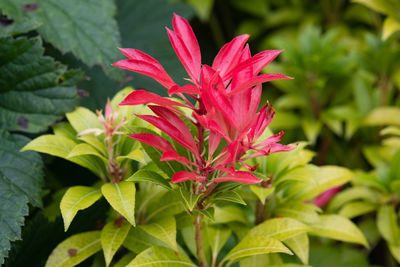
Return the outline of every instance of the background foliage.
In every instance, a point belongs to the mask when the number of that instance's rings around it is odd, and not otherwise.
[[[94,110],[103,108],[107,99],[128,85],[165,95],[165,90],[148,78],[111,67],[110,64],[121,58],[117,47],[130,47],[139,49],[157,58],[178,83],[185,74],[170,45],[163,26],[170,26],[173,12],[190,19],[199,41],[205,63],[209,63],[221,45],[239,33],[251,33],[250,43],[253,53],[267,49],[285,49],[276,63],[269,65],[264,72],[279,72],[296,78],[290,81],[277,81],[264,86],[264,98],[273,104],[278,113],[272,124],[272,130],[286,130],[285,143],[308,141],[311,149],[316,152],[312,162],[317,165],[329,164],[347,167],[356,171],[356,176],[332,201],[325,209],[352,219],[361,229],[371,245],[368,249],[353,245],[338,245],[325,239],[311,238],[309,264],[316,266],[330,266],[335,254],[335,265],[339,259],[343,266],[396,266],[395,258],[399,261],[398,227],[399,219],[399,139],[400,113],[398,96],[400,87],[399,4],[397,0],[325,0],[315,1],[301,0],[199,1],[135,0],[67,1],[45,0],[2,0],[0,4],[0,199],[0,261],[7,266],[43,266],[54,247],[69,236],[98,228],[105,224],[107,205],[105,201],[100,201],[76,217],[65,234],[58,208],[62,196],[68,187],[77,185],[92,186],[96,179],[94,174],[71,163],[51,156],[40,157],[35,151],[18,152],[31,139],[45,133],[78,105]],[[136,254],[145,248],[130,247],[129,238],[142,235],[156,244],[161,241],[149,238],[150,228],[138,228],[136,235],[128,234],[126,247]],[[101,266],[103,258],[96,256],[81,266]],[[190,230],[183,230],[178,239],[190,240]],[[177,229],[185,229],[183,222],[176,221]],[[234,242],[229,239],[226,245],[233,247]],[[168,214],[178,214],[178,209]],[[40,247],[40,253],[33,248]]]

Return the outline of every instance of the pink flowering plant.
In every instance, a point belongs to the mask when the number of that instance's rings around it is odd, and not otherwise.
[[[285,133],[281,132],[274,135],[268,127],[276,114],[270,103],[260,107],[263,82],[291,78],[281,74],[260,74],[261,70],[279,55],[282,50],[267,50],[252,56],[247,41],[250,35],[240,35],[222,47],[211,66],[202,64],[199,45],[192,29],[184,18],[174,14],[172,30],[166,28],[171,43],[188,75],[179,86],[167,73],[157,60],[138,50],[127,48],[119,49],[127,58],[112,65],[151,77],[165,87],[170,97],[165,97],[143,90],[124,89],[105,105],[105,110],[94,113],[82,106],[67,114],[68,122],[57,123],[53,128],[54,134],[40,136],[25,146],[23,150],[34,150],[64,158],[88,169],[101,179],[92,186],[73,186],[66,191],[61,200],[60,207],[66,232],[79,211],[88,208],[103,196],[112,208],[105,221],[97,229],[71,236],[57,246],[47,260],[46,266],[74,266],[99,251],[103,252],[105,265],[124,266],[229,266],[237,261],[245,267],[259,261],[263,266],[270,264],[283,264],[284,260],[277,253],[296,254],[295,262],[308,266],[309,234],[368,246],[364,236],[353,223],[344,216],[321,214],[322,199],[330,198],[329,189],[341,186],[352,178],[352,172],[342,167],[330,166],[319,167],[309,163],[315,154],[305,148],[306,143],[284,145],[279,143]]]

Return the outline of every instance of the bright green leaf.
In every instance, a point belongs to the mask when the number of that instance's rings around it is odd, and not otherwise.
[[[276,216],[287,217],[291,218],[307,223],[313,223],[318,222],[319,218],[318,212],[319,208],[312,204],[308,204],[298,201],[300,202],[292,201],[294,202],[289,202],[279,205],[274,209],[274,213]]]
[[[137,254],[153,246],[166,246],[166,244],[158,239],[148,234],[144,231],[138,227],[134,228],[131,228],[123,244],[124,247]]]
[[[389,249],[392,255],[396,260],[399,264],[400,262],[400,246],[396,246],[391,244],[388,244]]]
[[[103,249],[106,265],[109,266],[113,257],[117,251],[123,243],[130,230],[131,226],[127,221],[123,220],[120,225],[114,221],[107,223],[101,231],[101,244]]]
[[[214,200],[219,201],[217,200],[221,201],[226,202],[226,201],[236,203],[243,205],[247,205],[247,204],[243,199],[238,192],[234,191],[226,191],[220,193],[215,196]]]
[[[356,187],[352,187],[345,190],[341,191],[332,198],[329,203],[328,210],[332,211],[336,210],[345,204],[352,201],[357,200],[365,200],[371,202],[376,202],[378,199],[379,195],[374,191],[367,187],[357,186]]]
[[[398,31],[400,31],[400,20],[396,20],[395,18],[391,17],[387,17],[384,22],[383,27],[382,39],[385,40],[394,33]]]
[[[139,226],[140,228],[141,229],[150,235],[162,241],[176,251],[178,250],[176,239],[176,222],[174,217],[173,216],[169,216],[161,219],[154,220],[149,223],[142,225]]]
[[[348,219],[344,217],[337,215],[321,215],[318,223],[312,225],[310,233],[314,235],[326,237],[341,241],[357,243],[368,247],[368,243],[364,236],[358,228]]]
[[[75,187],[70,187],[64,195],[61,201],[60,206],[61,212],[64,222],[64,230],[67,231],[73,219],[79,210],[85,209],[89,207],[93,204],[102,196],[100,192],[96,189],[92,187],[82,186],[73,186]]]
[[[50,255],[46,263],[45,267],[67,267],[74,266],[83,261],[97,252],[101,250],[100,231],[92,231],[74,235],[68,238],[59,244],[53,251]]]
[[[138,267],[142,266],[155,267],[178,267],[185,266],[185,267],[189,266],[196,267],[196,265],[192,263],[189,259],[184,256],[179,254],[173,250],[163,247],[152,247],[135,256],[137,257],[126,266],[129,267]]]
[[[122,215],[134,226],[136,226],[134,212],[135,214],[135,195],[136,191],[135,184],[131,182],[123,181],[118,183],[114,184],[109,183],[105,184],[101,187],[101,191],[103,195],[113,208]]]

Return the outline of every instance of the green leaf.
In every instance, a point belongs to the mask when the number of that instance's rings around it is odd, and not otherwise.
[[[302,222],[309,223],[313,223],[318,222],[319,218],[318,212],[319,208],[312,204],[306,204],[302,202],[292,201],[294,202],[289,202],[279,205],[274,209],[274,213],[276,216],[287,217],[302,221]]]
[[[349,181],[353,178],[354,174],[349,170],[345,168],[336,166],[325,166],[321,167],[316,167],[309,169],[303,169],[306,171],[301,171],[301,168],[297,168],[292,172],[290,172],[283,177],[280,181],[284,179],[299,180],[307,183],[298,183],[293,186],[289,188],[289,195],[296,197],[297,200],[310,200],[327,190],[333,187],[341,185]],[[294,177],[291,176],[298,175]]]
[[[269,237],[262,236],[258,235],[259,236],[245,236],[225,257],[222,261],[225,262],[225,261],[234,262],[242,258],[254,255],[269,253],[286,253],[292,255],[291,251],[286,247],[285,247],[283,243],[276,239]]]
[[[131,228],[123,244],[124,247],[137,254],[153,246],[166,246],[166,244],[158,239],[148,234],[144,231],[138,227],[134,228]]]
[[[29,140],[23,136],[17,135],[12,135],[0,129],[0,223],[0,265],[4,263],[4,259],[7,255],[10,248],[10,242],[14,241],[21,238],[21,228],[24,224],[24,216],[28,215],[28,203],[37,206],[41,206],[41,191],[43,175],[42,171],[43,165],[40,156],[36,153],[31,151],[22,153],[18,150]]]
[[[400,262],[400,246],[396,246],[391,244],[388,244],[389,249],[392,255],[396,260],[399,264]]]
[[[67,267],[74,266],[83,261],[97,252],[101,250],[100,231],[92,231],[74,235],[68,238],[58,245],[53,251],[50,255],[46,263],[45,267]]]
[[[179,190],[181,196],[186,206],[189,211],[193,211],[194,208],[197,203],[197,202],[202,195],[200,194],[195,194],[192,192],[182,187],[180,187]]]
[[[100,154],[98,150],[96,150],[93,146],[83,143],[79,144],[77,144],[68,155],[67,158],[73,158],[78,156],[87,155],[92,155],[97,157],[102,160],[105,164],[108,164],[108,160],[102,155]]]
[[[250,231],[250,232],[245,236],[249,238],[258,236],[269,237],[282,241],[302,233],[304,233],[310,230],[308,226],[294,219],[288,218],[273,218],[275,219],[270,219],[254,227]]]
[[[130,230],[131,226],[127,221],[123,220],[120,224],[114,221],[107,223],[101,231],[101,244],[103,249],[106,265],[109,266],[113,257],[117,251],[123,243]]]
[[[138,226],[144,231],[150,235],[162,241],[176,251],[178,250],[176,239],[176,222],[174,217],[173,216],[169,216],[167,217],[151,221],[150,223],[143,225]]]
[[[17,19],[27,17],[36,21],[42,24],[38,29],[43,38],[62,51],[71,52],[89,66],[96,64],[100,64],[109,76],[115,79],[122,80],[124,74],[111,66],[118,58],[119,54],[116,48],[120,47],[118,26],[116,22],[113,18],[116,12],[116,5],[111,1],[102,0],[98,1],[88,1],[82,2],[78,0],[63,1],[49,0],[16,0],[12,2],[14,9],[20,11],[10,14],[12,18]],[[37,3],[38,9],[31,12],[25,12],[21,7],[28,3]],[[8,8],[5,13],[7,15]]]
[[[348,219],[344,217],[337,215],[321,215],[318,223],[312,225],[310,233],[314,235],[326,237],[341,241],[357,243],[362,245],[368,247],[367,241],[359,229]]]
[[[400,108],[394,107],[378,107],[371,111],[365,119],[364,124],[368,126],[374,126],[391,125],[395,125],[399,126],[400,124]]]
[[[131,262],[134,259],[136,255],[133,253],[128,253],[124,255],[118,262],[113,265],[113,267],[126,267],[130,261]]]
[[[59,122],[52,126],[52,127],[54,134],[54,135],[67,137],[68,138],[75,141],[77,133],[68,122]]]
[[[379,231],[385,240],[392,244],[396,246],[400,244],[400,232],[399,227],[397,223],[397,217],[396,212],[394,206],[390,205],[384,205],[379,208],[377,216],[377,226]]]
[[[300,234],[284,240],[284,244],[290,248],[299,258],[303,264],[307,265],[308,264],[309,254],[309,239],[307,234],[306,233],[302,233]]]
[[[275,188],[276,187],[264,188],[258,185],[250,185],[250,187],[251,191],[255,194],[262,203],[264,205],[267,198],[270,195],[274,192]]]
[[[352,187],[348,189],[341,191],[330,200],[328,208],[329,211],[334,211],[336,210],[345,204],[352,201],[357,200],[365,200],[373,203],[377,201],[379,197],[376,192],[367,187],[357,186],[356,187]]]
[[[77,132],[78,134],[84,130],[97,128],[98,129],[104,129],[104,127],[97,117],[93,112],[86,108],[82,107],[77,107],[74,111],[67,113],[66,116],[68,120],[72,126]]]
[[[92,187],[82,186],[73,186],[75,187],[70,187],[64,195],[61,201],[60,206],[61,212],[64,222],[64,231],[67,231],[73,219],[79,210],[85,209],[89,207],[93,204],[102,196],[100,192],[96,189]]]
[[[55,156],[63,158],[82,166],[89,169],[94,173],[99,176],[104,176],[104,164],[96,159],[89,155],[83,156],[79,156],[72,158],[68,158],[68,155],[77,144],[75,141],[61,135],[58,136],[54,135],[42,135],[32,141],[23,147],[21,151],[32,150],[39,152],[46,153]]]
[[[399,16],[398,11],[400,8],[400,4],[395,0],[352,0],[355,2],[363,4],[377,11],[382,13],[391,15],[395,17],[399,20],[400,20],[400,14]]]
[[[105,146],[104,143],[97,138],[93,136],[88,135],[78,136],[79,139],[90,145],[101,153],[101,155],[105,156],[108,154]],[[55,134],[57,135],[56,131]]]
[[[145,156],[142,151],[141,149],[135,149],[131,151],[126,155],[122,156],[118,156],[117,159],[117,160],[121,162],[124,159],[129,159],[134,160],[140,163],[146,164],[147,162]]]
[[[176,267],[185,266],[185,267],[189,266],[196,267],[196,265],[192,263],[189,259],[184,256],[179,254],[173,250],[163,247],[152,247],[135,256],[137,257],[126,266],[129,267],[137,267],[141,266],[156,267],[161,267],[159,266],[168,267]]]
[[[354,202],[348,203],[341,208],[338,214],[345,217],[350,219],[376,210],[377,206],[377,205],[368,202],[362,201],[356,201]]]
[[[392,17],[387,17],[384,22],[383,27],[382,39],[385,40],[389,37],[394,33],[398,31],[400,31],[400,20],[398,20]]]
[[[174,215],[184,211],[184,207],[182,202],[180,198],[176,193],[172,191],[167,191],[161,198],[154,202],[153,202],[147,206],[147,210],[148,214],[147,213],[146,219],[147,221],[154,220],[168,216]]]
[[[301,125],[306,136],[308,141],[312,144],[315,144],[317,138],[322,128],[322,123],[319,121],[315,121],[308,119],[310,118],[306,118],[303,120]]]
[[[114,184],[109,183],[105,184],[101,187],[101,191],[103,195],[113,208],[122,215],[134,226],[136,226],[134,212],[135,214],[135,193],[136,191],[135,184],[131,182],[123,181],[118,183]]]
[[[213,200],[220,201],[226,201],[236,203],[243,205],[247,205],[247,204],[243,199],[238,192],[234,191],[226,191],[218,194],[217,193]]]
[[[20,38],[16,39],[10,38],[0,38],[0,124],[5,129],[12,131],[19,131],[32,133],[45,131],[49,125],[62,117],[64,113],[73,109],[78,102],[78,97],[75,85],[83,76],[82,72],[74,70],[67,71],[65,66],[57,63],[51,58],[43,55],[42,43],[39,38],[32,39]]]
[[[213,260],[217,258],[219,252],[227,241],[231,235],[232,231],[228,228],[224,227],[220,227],[208,226],[207,229],[207,235],[210,247],[211,247],[212,254]]]
[[[218,223],[222,224],[230,222],[239,222],[244,224],[248,224],[247,218],[242,209],[236,206],[229,206],[219,207],[215,206],[214,219],[217,224]]]
[[[138,182],[151,182],[158,185],[170,190],[171,188],[167,180],[157,173],[153,171],[140,169],[127,179],[127,181]]]

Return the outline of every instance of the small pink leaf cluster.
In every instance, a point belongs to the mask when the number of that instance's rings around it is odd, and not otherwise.
[[[265,156],[275,152],[292,150],[294,145],[284,145],[277,143],[283,137],[283,131],[262,141],[258,140],[273,118],[275,113],[269,104],[258,110],[261,97],[262,83],[279,79],[291,79],[281,74],[259,74],[259,72],[279,54],[282,50],[267,50],[252,56],[247,42],[249,35],[240,35],[222,47],[213,62],[212,67],[201,63],[201,55],[198,42],[191,27],[185,19],[175,14],[173,20],[173,31],[167,28],[169,38],[176,53],[190,77],[188,84],[181,86],[175,83],[157,60],[139,50],[127,48],[120,49],[127,59],[116,62],[114,66],[140,73],[152,78],[168,89],[169,96],[175,95],[184,101],[179,102],[142,90],[136,90],[126,97],[119,105],[131,105],[148,104],[154,115],[136,115],[142,119],[155,126],[189,151],[193,156],[189,158],[179,154],[170,142],[158,135],[143,133],[133,134],[129,136],[163,151],[161,161],[176,161],[186,166],[188,170],[175,173],[172,178],[172,182],[176,183],[190,180],[197,181],[204,185],[228,181],[234,181],[251,184],[261,182],[252,172],[258,167],[246,164],[245,160],[251,158]],[[197,127],[197,135],[195,138],[183,119],[184,116]],[[192,115],[189,119],[178,107],[184,107],[192,110]],[[241,164],[247,171],[236,170]],[[189,101],[188,96],[195,100],[195,104]]]

